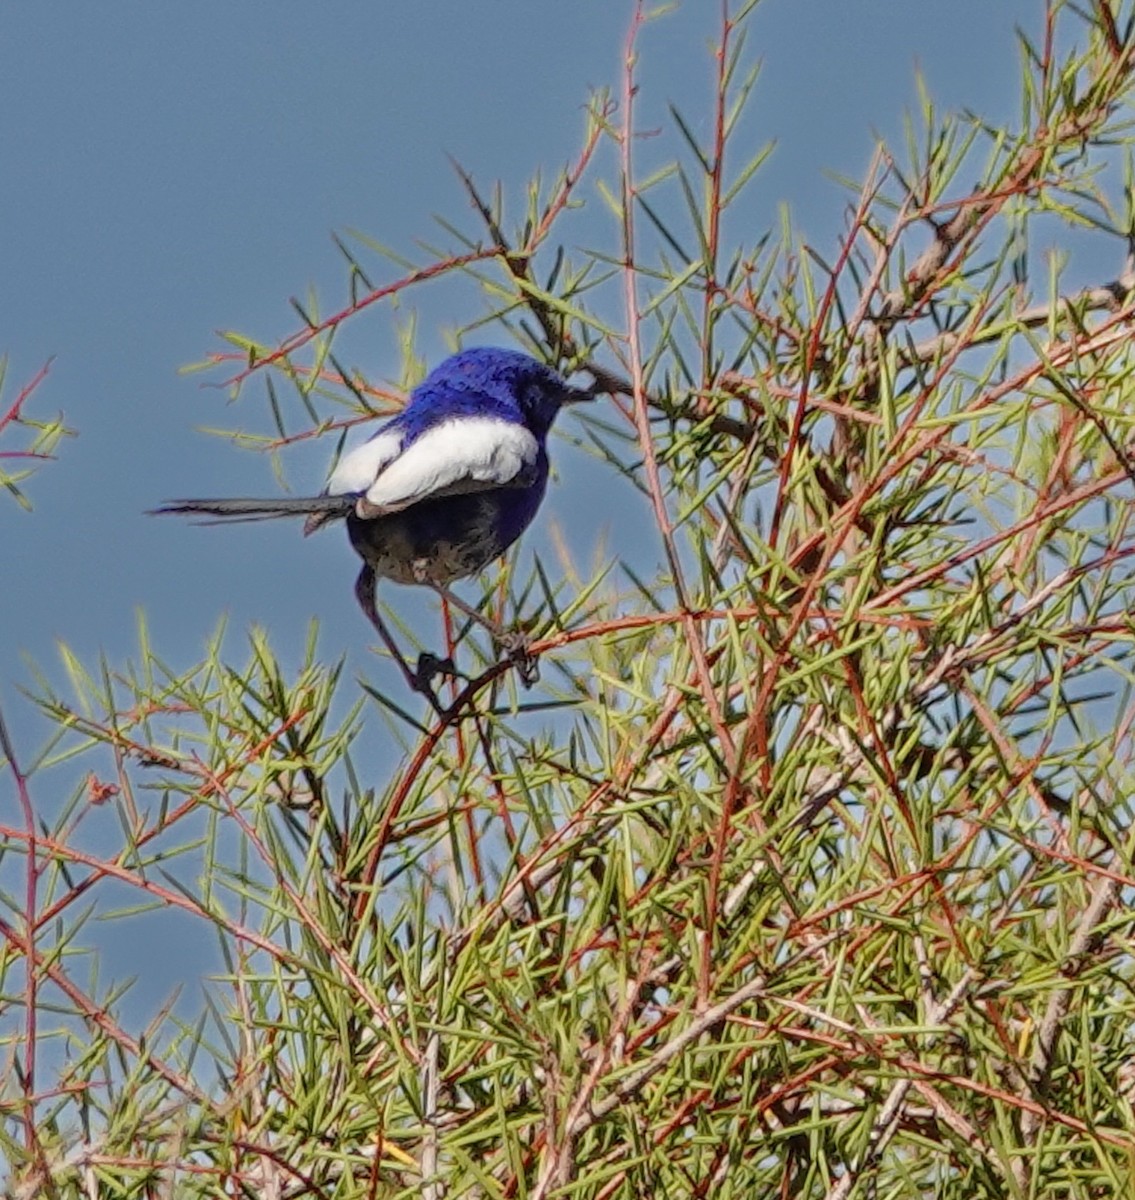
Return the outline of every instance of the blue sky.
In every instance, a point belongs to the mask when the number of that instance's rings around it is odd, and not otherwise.
[[[193,662],[223,615],[239,660],[248,626],[262,624],[284,661],[299,658],[310,619],[319,619],[325,656],[349,655],[356,670],[376,669],[366,650],[373,640],[352,599],[355,557],[335,531],[306,541],[290,526],[203,530],[142,515],[156,502],[177,495],[274,495],[280,487],[267,459],[197,431],[202,425],[270,430],[261,391],[254,386],[238,404],[178,369],[223,347],[215,331],[233,328],[272,344],[296,329],[289,298],[315,288],[325,312],[344,304],[346,271],[329,235],[353,228],[412,255],[416,239],[438,239],[433,212],[469,225],[468,204],[445,157],[452,153],[486,186],[499,179],[518,207],[533,173],[552,174],[579,150],[589,90],[617,83],[631,4],[616,0],[401,0],[312,4],[199,1],[187,6],[123,0],[111,4],[7,4],[0,15],[0,348],[11,356],[7,399],[52,355],[56,360],[31,415],[63,412],[78,435],[27,485],[31,514],[0,496],[0,701],[25,754],[42,734],[17,691],[28,683],[27,655],[60,681],[59,640],[92,665],[101,652],[116,666],[136,651],[136,610],[145,612],[156,652],[176,667]],[[781,203],[822,252],[835,246],[848,196],[824,172],[862,176],[880,134],[897,139],[921,69],[941,109],[966,106],[1006,119],[1017,109],[1015,21],[1037,32],[1040,1],[766,0],[751,23],[747,54],[765,65],[743,133],[749,150],[773,138],[778,146],[749,195],[747,239],[776,224]],[[717,3],[689,0],[647,29],[640,43],[641,124],[665,130],[641,152],[665,160],[677,151],[665,110],[674,101],[698,131],[708,124]],[[560,477],[528,541],[539,550],[556,521],[583,547],[601,529],[617,551],[633,526],[616,518],[603,468],[560,439],[552,447]],[[418,352],[432,365],[444,354],[447,332],[480,314],[468,289],[442,282],[415,294]],[[348,361],[376,383],[398,377],[397,330],[412,310],[377,306],[351,330]],[[320,488],[330,443],[288,460],[288,481],[296,491]],[[604,220],[601,200],[584,190],[590,206],[573,229]]]

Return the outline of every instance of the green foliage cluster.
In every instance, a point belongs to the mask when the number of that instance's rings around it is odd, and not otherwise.
[[[507,574],[486,599],[504,621],[530,623],[544,679],[527,694],[472,632],[457,647],[474,674],[447,693],[441,717],[408,711],[408,698],[321,661],[313,638],[300,668],[285,672],[260,634],[237,665],[218,640],[202,663],[176,673],[144,639],[134,667],[70,665],[74,695],[41,695],[58,735],[32,765],[5,746],[25,807],[78,765],[86,781],[47,826],[6,818],[1,927],[8,1066],[1,1137],[13,1196],[530,1197],[1096,1197],[1131,1194],[1135,1143],[1132,771],[1135,434],[1130,186],[1135,39],[1131,5],[1099,0],[1086,12],[1052,0],[1039,43],[1021,36],[1021,113],[1005,127],[922,103],[904,147],[880,147],[869,176],[852,187],[846,226],[823,247],[804,243],[789,223],[760,237],[736,219],[768,153],[741,147],[749,2],[720,23],[717,89],[707,123],[672,114],[673,165],[645,180],[635,173],[635,18],[622,85],[594,102],[578,162],[532,191],[518,223],[464,175],[477,222],[412,264],[362,240],[349,244],[350,304],[272,348],[235,337],[238,385],[266,384],[276,451],[312,430],[341,431],[379,406],[374,389],[337,360],[335,336],[374,306],[443,275],[475,282],[491,322],[561,367],[591,369],[611,393],[585,432],[617,486],[640,490],[653,516],[658,571],[534,566]],[[218,938],[227,968],[198,1024],[164,1013],[144,1030],[126,1027],[118,982],[98,979],[83,948],[91,913],[126,932],[141,906],[167,909]],[[1115,246],[1115,279],[1071,291],[1057,261],[1039,281],[1029,233],[1052,218]],[[610,246],[569,254],[560,229],[598,195],[612,216]],[[115,854],[91,854],[85,831],[116,814],[121,835]],[[378,770],[365,748],[394,736],[398,761]],[[421,370],[407,341],[407,380]]]
[[[49,420],[32,417],[28,411],[32,397],[47,376],[50,366],[50,361],[8,402],[0,398],[0,487],[24,509],[30,509],[31,505],[20,485],[46,460],[51,459],[60,441],[73,432],[65,426],[61,415]],[[0,360],[0,396],[4,393],[8,370],[8,358],[4,355]]]

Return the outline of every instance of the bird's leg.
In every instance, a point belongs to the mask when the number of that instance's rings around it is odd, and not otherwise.
[[[360,607],[401,670],[410,688],[426,697],[436,713],[441,714],[443,710],[431,686],[433,678],[452,669],[452,663],[427,653],[420,655],[416,669],[411,669],[396,643],[378,614],[375,597],[376,579],[373,569],[365,563],[356,579],[355,594]]]
[[[532,686],[539,678],[539,661],[528,653],[530,640],[527,634],[518,630],[507,630],[442,585],[436,583],[431,585],[446,602],[453,606],[487,631],[495,643],[503,649],[508,659],[516,665],[522,683],[527,687]]]

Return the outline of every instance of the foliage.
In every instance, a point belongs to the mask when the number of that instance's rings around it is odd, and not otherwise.
[[[3,1149],[17,1196],[500,1196],[1091,1197],[1129,1193],[1135,1152],[1132,922],[1133,522],[1130,201],[1104,186],[1127,155],[1135,68],[1131,6],[1099,0],[1086,12],[1051,0],[1038,41],[1021,36],[1021,116],[1012,127],[922,104],[904,149],[882,146],[830,246],[806,245],[790,226],[729,244],[725,232],[768,154],[741,150],[749,2],[721,20],[710,141],[675,111],[672,166],[645,179],[636,174],[636,14],[617,97],[595,99],[579,159],[549,184],[534,183],[515,228],[465,174],[478,228],[444,227],[448,243],[411,264],[362,239],[348,246],[349,302],[271,348],[234,336],[237,387],[264,381],[278,451],[315,431],[334,434],[374,413],[377,391],[338,362],[335,338],[369,310],[441,276],[476,280],[490,324],[559,366],[591,370],[611,395],[586,427],[595,454],[649,502],[661,565],[656,573],[513,573],[489,597],[506,621],[533,620],[544,679],[531,695],[469,634],[458,653],[483,664],[428,720],[315,652],[289,674],[259,633],[239,667],[221,652],[178,675],[144,639],[137,667],[71,667],[75,694],[40,696],[57,736],[32,764],[4,745],[25,817],[4,827],[4,994],[10,1013]],[[174,911],[219,938],[227,969],[198,1025],[165,1013],[144,1030],[127,1028],[119,982],[100,980],[82,951],[92,911],[126,936],[140,906]],[[1116,280],[1078,291],[1039,270],[1029,235],[1052,218],[1116,246]],[[570,254],[563,230],[587,195],[605,200],[614,233],[609,246]],[[79,765],[89,775],[49,826],[32,818],[32,794]],[[367,735],[384,718],[404,749],[389,771],[365,764]],[[120,835],[114,853],[91,853],[88,832],[115,814]],[[407,380],[420,370],[408,340]]]
[[[54,450],[60,439],[73,433],[63,425],[61,416],[49,421],[33,418],[25,411],[31,398],[48,373],[51,363],[47,363],[19,392],[9,404],[0,403],[0,438],[7,440],[14,433],[25,434],[24,443],[18,449],[0,449],[0,484],[21,507],[28,510],[31,506],[20,486],[34,471],[41,462],[52,458]],[[7,373],[8,363],[5,357],[0,359],[0,389],[2,389]]]

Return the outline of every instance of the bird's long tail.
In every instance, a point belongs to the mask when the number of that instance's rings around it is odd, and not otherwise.
[[[309,533],[329,521],[344,517],[354,508],[355,498],[351,496],[320,495],[313,497],[287,497],[271,499],[232,498],[212,499],[179,499],[166,501],[148,515],[186,514],[205,516],[215,518],[202,524],[223,524],[260,521],[299,516],[307,516],[304,532]]]

